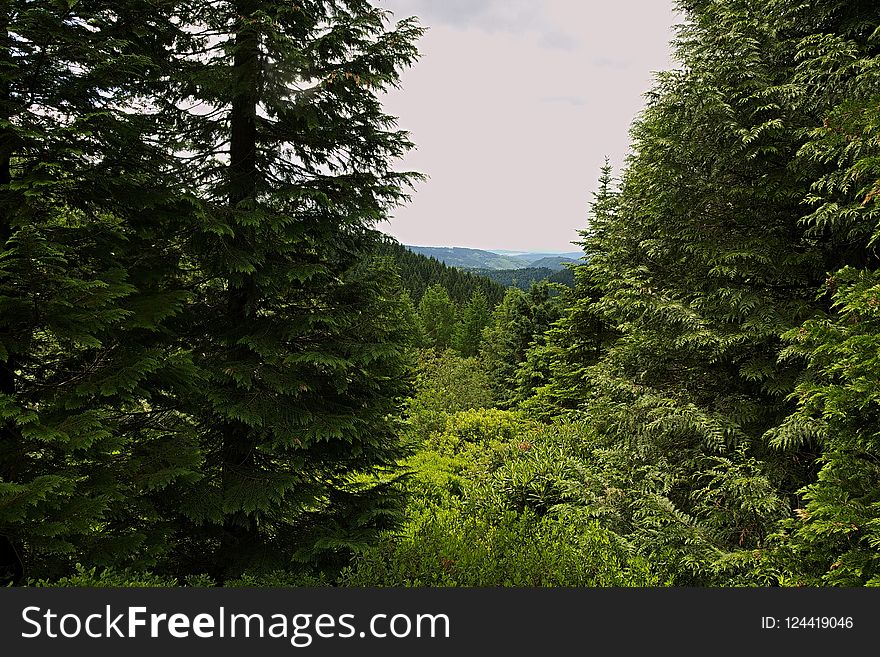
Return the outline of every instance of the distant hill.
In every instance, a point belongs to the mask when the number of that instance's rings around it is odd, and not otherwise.
[[[529,264],[518,259],[488,251],[459,247],[427,247],[406,245],[406,247],[415,253],[428,257],[432,257],[450,266],[466,269],[515,269],[525,267]]]
[[[401,275],[403,285],[417,305],[428,286],[437,283],[441,284],[457,304],[462,305],[468,302],[475,290],[481,291],[492,308],[504,297],[505,287],[501,284],[475,272],[464,271],[444,263],[435,258],[416,253],[387,235],[379,246],[380,254],[392,257]]]
[[[583,256],[582,252],[547,253],[543,252],[522,252],[502,250],[492,251],[460,247],[432,247],[408,245],[405,247],[416,253],[428,257],[432,257],[450,266],[470,270],[509,270],[531,268],[549,268],[555,271],[564,269],[563,263],[575,263]]]
[[[511,257],[531,265],[545,258],[551,258],[555,259],[559,258],[576,261],[583,257],[583,251],[553,252],[531,252],[503,250],[497,249],[492,252],[505,256]]]
[[[527,291],[531,284],[543,281],[561,283],[570,287],[574,287],[574,276],[571,270],[561,266],[560,262],[577,262],[572,258],[559,254],[517,254],[525,259],[519,262],[511,256],[504,256],[514,261],[514,267],[505,268],[452,266],[433,255],[429,256],[415,251],[420,250],[445,256],[461,256],[462,252],[475,258],[486,258],[493,262],[499,263],[488,256],[502,257],[492,252],[456,247],[416,247],[403,245],[393,238],[385,235],[379,247],[379,252],[393,258],[401,275],[403,285],[415,303],[419,302],[427,287],[435,283],[441,284],[457,304],[462,305],[468,302],[475,290],[481,291],[491,307],[500,302],[507,287],[516,287]],[[528,267],[534,256],[539,256],[538,261],[546,261],[554,266]],[[579,252],[569,254],[580,257]]]
[[[534,261],[529,264],[529,268],[547,268],[556,271],[561,271],[566,269],[565,264],[576,264],[578,260],[561,256],[547,256]]]

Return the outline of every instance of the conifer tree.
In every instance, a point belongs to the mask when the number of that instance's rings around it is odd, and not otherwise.
[[[178,73],[167,101],[192,110],[181,122],[181,144],[188,149],[191,177],[184,182],[203,199],[204,224],[188,245],[200,278],[184,329],[208,380],[186,403],[199,424],[206,463],[203,482],[181,506],[192,540],[176,556],[185,569],[209,568],[220,580],[249,568],[290,567],[296,559],[334,563],[395,519],[392,470],[402,452],[394,419],[406,386],[408,328],[402,323],[403,301],[387,269],[366,266],[378,238],[371,226],[402,198],[414,174],[394,172],[391,163],[411,146],[408,138],[382,110],[378,94],[397,83],[400,70],[416,58],[415,41],[422,31],[410,20],[389,29],[386,14],[364,0],[311,0],[294,4],[259,0],[236,0],[217,3],[196,1],[182,7],[180,22],[190,27],[191,49],[178,54]]]
[[[477,355],[480,349],[483,331],[488,325],[491,319],[487,302],[485,298],[479,290],[474,290],[470,300],[463,310],[456,328],[454,339],[455,347],[463,357],[471,357]]]
[[[546,385],[540,386],[540,399],[534,401],[532,411],[549,414],[582,408],[587,401],[590,387],[590,367],[597,363],[607,347],[612,344],[616,336],[609,320],[604,317],[600,303],[603,293],[599,282],[605,269],[611,264],[606,259],[609,254],[605,249],[609,227],[613,227],[615,218],[614,213],[619,194],[612,177],[612,168],[607,158],[600,172],[599,187],[593,198],[587,228],[580,232],[583,241],[577,243],[585,250],[585,258],[573,271],[575,286],[562,300],[565,310],[559,320],[548,330],[547,343],[543,356],[547,363],[545,367],[550,373],[546,380]]]
[[[418,306],[418,314],[421,331],[424,341],[424,346],[436,349],[441,351],[452,346],[455,329],[455,321],[456,309],[445,288],[437,282],[428,287]]]
[[[877,241],[880,236],[880,221],[875,197],[880,192],[877,139],[880,129],[877,110],[880,69],[880,14],[875,3],[817,2],[806,8],[780,6],[779,22],[819,26],[798,44],[799,67],[794,81],[807,101],[822,112],[799,157],[824,169],[812,185],[808,200],[813,210],[803,221],[818,243],[825,245],[827,277],[816,291],[826,306],[822,313],[784,335],[789,345],[783,356],[794,362],[806,362],[809,368],[793,395],[799,409],[770,434],[775,445],[784,452],[818,451],[818,474],[799,492],[798,507],[778,537],[779,559],[772,566],[788,584],[855,586],[880,582],[878,523],[880,504],[876,405],[880,335],[880,283]]]
[[[505,288],[501,285],[483,275],[449,266],[433,257],[428,257],[414,252],[386,235],[379,245],[379,252],[391,256],[394,260],[399,271],[405,288],[414,302],[418,303],[430,285],[438,283],[445,288],[452,301],[462,306],[468,302],[475,291],[480,291],[491,308],[498,304],[504,295]]]
[[[660,563],[667,563],[680,584],[729,581],[748,576],[779,519],[787,516],[797,489],[809,475],[813,457],[809,452],[780,453],[770,445],[767,433],[793,410],[788,397],[802,368],[778,360],[782,347],[779,336],[816,312],[815,289],[822,279],[825,254],[801,224],[802,202],[817,167],[796,159],[805,128],[815,123],[817,114],[791,84],[796,68],[796,44],[812,26],[778,28],[768,18],[766,2],[682,2],[688,16],[676,42],[681,69],[661,75],[633,132],[635,153],[623,174],[620,193],[604,202],[595,236],[587,239],[587,261],[577,276],[590,287],[579,289],[569,327],[589,327],[597,318],[619,334],[595,362],[596,352],[581,338],[572,344],[571,374],[581,402],[608,457],[607,486],[629,492],[612,502],[619,529]]]
[[[157,3],[125,2],[5,2],[0,10],[0,414],[0,579],[62,574],[77,560],[98,565],[152,565],[169,549],[168,532],[152,496],[193,476],[198,461],[189,424],[176,410],[179,389],[195,375],[186,353],[168,339],[167,320],[178,312],[186,296],[179,275],[178,238],[189,215],[184,198],[164,183],[173,164],[154,140],[159,128],[153,115],[143,111],[145,98],[158,85],[175,28],[156,18]]]
[[[561,312],[561,300],[550,283],[533,284],[526,293],[514,287],[509,288],[502,303],[495,309],[490,325],[484,330],[483,348],[481,354],[490,377],[496,397],[503,406],[511,407],[531,394],[533,386],[533,373],[528,367],[521,373],[520,368],[527,360],[530,349],[541,350],[545,347],[545,335],[553,323],[558,320]]]

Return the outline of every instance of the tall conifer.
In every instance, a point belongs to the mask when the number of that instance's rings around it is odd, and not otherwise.
[[[782,453],[771,447],[767,433],[791,412],[790,393],[802,368],[780,360],[780,335],[816,313],[815,288],[823,279],[824,252],[801,223],[803,199],[817,167],[796,158],[805,128],[815,123],[817,114],[792,86],[797,42],[810,27],[782,30],[769,19],[765,2],[682,2],[687,17],[676,44],[681,68],[661,75],[633,132],[635,152],[624,173],[619,194],[607,200],[587,244],[587,260],[577,277],[591,285],[579,287],[568,325],[588,327],[599,319],[593,341],[579,328],[567,381],[569,403],[580,397],[601,445],[608,448],[608,487],[629,492],[608,500],[621,530],[674,573],[680,583],[728,582],[752,568],[743,563],[756,559],[810,471],[814,454],[797,452]],[[590,344],[603,345],[603,325],[618,333],[597,362]]]
[[[785,335],[789,346],[783,355],[792,362],[807,364],[808,370],[792,396],[799,408],[771,433],[774,445],[786,452],[810,450],[819,454],[817,475],[799,492],[798,507],[778,537],[780,561],[773,564],[788,584],[855,586],[880,583],[880,495],[878,466],[880,425],[877,418],[880,333],[880,256],[877,249],[880,227],[876,196],[880,193],[877,139],[880,129],[877,88],[880,81],[880,10],[871,2],[817,2],[801,8],[778,4],[777,19],[783,25],[807,25],[813,30],[798,43],[798,67],[793,83],[821,114],[799,156],[820,169],[807,198],[811,212],[803,219],[809,233],[824,248],[827,277],[816,290],[824,311]]]
[[[367,266],[377,238],[371,226],[402,198],[414,174],[394,172],[392,162],[411,146],[407,137],[382,110],[378,94],[397,83],[400,70],[416,58],[414,42],[422,31],[410,20],[389,29],[386,14],[363,0],[311,0],[294,4],[259,0],[192,2],[182,17],[197,46],[180,54],[174,105],[193,108],[182,124],[192,175],[186,183],[204,199],[204,225],[189,244],[201,279],[185,330],[208,378],[200,393],[189,399],[189,409],[198,419],[206,462],[204,483],[181,508],[191,526],[192,544],[181,551],[181,562],[210,568],[221,578],[252,568],[290,566],[293,559],[340,559],[394,519],[393,469],[402,448],[396,434],[397,403],[406,390],[404,304],[387,269]]]
[[[187,213],[182,197],[162,182],[172,163],[154,139],[159,126],[145,109],[145,99],[158,83],[173,29],[155,17],[156,4],[133,2],[4,2],[0,12],[0,335],[0,577],[42,576],[63,572],[76,560],[99,565],[152,565],[168,548],[167,533],[150,495],[191,476],[198,461],[187,422],[175,411],[177,387],[193,375],[186,353],[168,340],[166,320],[178,312],[185,297],[178,272],[180,223]]]

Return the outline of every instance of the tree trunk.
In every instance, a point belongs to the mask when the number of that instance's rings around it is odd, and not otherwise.
[[[235,10],[239,18],[236,26],[233,65],[233,78],[235,87],[231,111],[231,137],[229,175],[229,211],[234,214],[241,203],[255,200],[257,183],[257,138],[256,115],[258,96],[259,64],[259,33],[249,22],[260,3],[253,0],[237,0]],[[222,475],[224,491],[245,471],[250,470],[253,463],[254,442],[249,427],[242,422],[229,420],[224,423],[222,434]],[[229,283],[227,303],[228,325],[233,332],[240,327],[248,327],[257,297],[253,276],[245,276],[239,284]],[[223,554],[239,552],[256,542],[258,528],[255,516],[240,510],[227,515],[224,526]],[[252,246],[243,226],[235,226],[234,246],[238,249],[246,250]],[[241,353],[232,352],[234,358],[248,359],[249,353],[245,347],[236,347]]]

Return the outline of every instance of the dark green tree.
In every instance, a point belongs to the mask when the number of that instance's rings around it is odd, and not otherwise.
[[[166,182],[175,164],[154,138],[161,131],[156,112],[145,111],[151,92],[162,85],[162,75],[177,28],[157,18],[165,4],[136,2],[5,2],[0,10],[0,420],[0,580],[65,573],[77,560],[98,565],[154,565],[169,548],[169,532],[153,497],[195,477],[199,461],[190,424],[178,411],[177,399],[196,375],[185,350],[168,337],[168,320],[179,312],[186,298],[181,274],[179,238],[186,230],[192,206]]]
[[[445,288],[452,301],[460,306],[466,304],[470,299],[474,292],[479,291],[485,298],[490,306],[494,307],[503,297],[505,290],[503,286],[484,276],[447,265],[433,257],[427,257],[412,251],[392,238],[386,236],[379,245],[379,252],[392,257],[400,273],[404,287],[416,304],[420,301],[427,288],[436,283]]]
[[[199,426],[205,460],[204,480],[180,506],[190,538],[175,556],[182,570],[209,569],[221,580],[250,568],[295,567],[296,559],[330,564],[343,562],[349,552],[395,520],[394,463],[403,452],[395,418],[407,385],[406,348],[412,332],[402,321],[404,303],[391,271],[367,265],[379,236],[371,229],[404,194],[415,174],[395,172],[390,164],[412,145],[378,101],[382,91],[398,83],[400,69],[414,61],[420,28],[408,19],[389,29],[386,13],[363,0],[310,0],[296,4],[256,0],[184,3],[179,10],[190,43],[176,54],[178,69],[162,101],[189,110],[176,127],[179,145],[187,151],[190,176],[183,182],[202,199],[203,223],[187,245],[198,274],[195,298],[181,327],[208,378],[186,404]]]
[[[594,195],[587,228],[579,233],[582,239],[579,243],[587,254],[583,262],[573,268],[574,288],[566,293],[562,300],[565,308],[561,318],[548,331],[545,348],[531,355],[532,360],[543,359],[543,367],[532,366],[528,369],[533,372],[543,369],[548,374],[533,386],[541,391],[533,406],[533,410],[549,416],[565,411],[582,408],[589,398],[590,382],[590,367],[597,363],[607,347],[612,344],[617,336],[610,319],[605,318],[600,304],[603,294],[599,281],[610,264],[605,258],[609,255],[605,248],[609,228],[614,226],[618,191],[612,177],[612,169],[607,158],[600,172],[598,191]]]
[[[555,321],[559,319],[562,309],[561,298],[553,285],[545,282],[532,285],[527,293],[515,288],[509,288],[502,303],[493,312],[492,322],[484,331],[481,355],[487,369],[497,399],[503,407],[511,407],[531,394],[534,381],[530,373],[518,371],[526,359],[531,348],[540,349],[545,346],[545,335]]]
[[[445,289],[438,282],[427,288],[418,306],[418,314],[421,331],[424,341],[424,346],[442,351],[452,345],[454,334],[456,309]]]
[[[783,346],[779,336],[818,312],[815,290],[824,277],[825,246],[810,235],[801,221],[804,199],[818,167],[797,157],[807,129],[821,118],[793,82],[797,67],[797,43],[817,26],[773,23],[782,5],[738,0],[731,2],[685,2],[686,21],[679,34],[676,51],[682,67],[660,77],[633,132],[634,153],[622,177],[619,194],[597,198],[595,223],[585,238],[587,262],[578,273],[581,283],[567,323],[573,337],[562,387],[568,389],[567,399],[583,408],[607,457],[604,486],[627,492],[610,503],[617,528],[683,584],[748,581],[780,519],[788,516],[798,488],[811,476],[815,454],[809,448],[782,453],[774,448],[767,433],[786,418],[794,406],[788,398],[803,367],[779,359]],[[604,327],[619,334],[607,342]]]
[[[880,516],[878,395],[880,328],[880,260],[876,246],[880,231],[880,218],[875,197],[880,193],[878,86],[880,79],[880,12],[873,2],[817,2],[808,8],[782,7],[780,22],[820,27],[799,42],[799,67],[794,81],[806,100],[822,112],[799,156],[824,170],[813,182],[808,199],[813,211],[803,219],[812,237],[825,246],[827,278],[816,291],[827,310],[784,335],[789,345],[784,355],[793,362],[808,364],[807,372],[791,397],[798,402],[798,410],[770,434],[776,447],[787,452],[818,451],[820,471],[799,493],[798,508],[779,534],[779,561],[772,562],[773,572],[781,572],[784,583],[796,585],[876,585],[880,579],[880,561],[878,555]]]
[[[455,327],[454,344],[457,351],[464,357],[472,357],[479,353],[481,345],[483,332],[491,320],[489,309],[485,298],[479,290],[475,290],[470,300],[461,312],[459,320]]]

